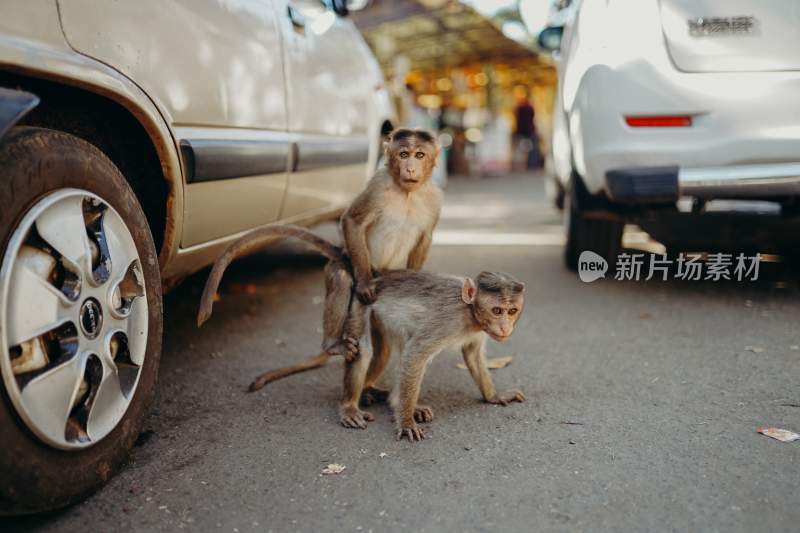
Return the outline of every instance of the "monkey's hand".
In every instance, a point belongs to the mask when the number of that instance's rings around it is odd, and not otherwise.
[[[342,339],[345,349],[344,357],[346,362],[351,363],[355,361],[358,357],[359,353],[359,344],[358,339],[352,336],[344,336]]]
[[[505,406],[512,402],[522,402],[526,400],[525,395],[521,391],[517,389],[513,389],[513,390],[497,393],[492,397],[486,400],[487,402],[500,405]]]
[[[376,299],[376,286],[374,280],[370,279],[365,279],[357,281],[355,289],[356,295],[363,304],[368,305],[373,303]]]
[[[404,423],[397,432],[397,436],[398,440],[402,440],[405,436],[410,442],[420,441],[425,439],[425,434],[423,428],[419,427],[413,420],[409,423]]]

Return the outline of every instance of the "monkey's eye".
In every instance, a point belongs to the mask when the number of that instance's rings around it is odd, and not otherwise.
[[[511,316],[515,315],[518,311],[518,309],[516,308],[512,308],[508,310],[508,314]]]
[[[503,311],[500,307],[493,307],[492,311],[494,315],[501,315]]]
[[[406,159],[409,157],[409,153],[406,151],[401,151],[399,155],[401,159]]]
[[[419,159],[423,159],[425,156],[426,155],[422,152],[417,152],[415,155],[416,158]]]

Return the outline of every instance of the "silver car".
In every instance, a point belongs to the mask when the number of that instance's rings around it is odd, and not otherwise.
[[[0,367],[3,393],[0,402],[0,514],[25,513],[67,505],[98,487],[123,465],[139,433],[154,393],[162,338],[162,292],[213,261],[228,243],[250,229],[281,220],[304,225],[336,217],[362,187],[378,162],[381,135],[392,128],[392,106],[375,58],[346,14],[356,2],[305,0],[182,0],[97,3],[90,0],[3,0],[0,9],[0,233],[3,239],[0,278]]]

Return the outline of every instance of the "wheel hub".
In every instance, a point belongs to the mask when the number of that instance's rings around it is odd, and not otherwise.
[[[81,449],[97,443],[110,433],[123,417],[135,393],[145,356],[148,333],[148,308],[142,268],[135,242],[123,219],[107,202],[90,192],[76,189],[64,189],[43,197],[26,213],[11,237],[0,268],[0,369],[6,390],[19,416],[36,436],[49,445],[63,449]]]
[[[93,298],[87,298],[81,307],[80,312],[80,318],[81,330],[88,339],[95,339],[101,330],[103,318],[101,306],[97,300]]]

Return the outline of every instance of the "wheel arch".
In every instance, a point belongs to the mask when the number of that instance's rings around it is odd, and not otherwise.
[[[133,189],[146,215],[158,252],[162,271],[169,260],[177,251],[182,207],[183,185],[182,172],[173,137],[164,135],[165,125],[152,123],[152,111],[143,109],[134,101],[107,88],[77,80],[36,73],[4,70],[0,72],[0,87],[24,90],[39,97],[39,104],[20,117],[16,124],[48,128],[71,134],[92,144],[105,153],[120,170]]]

